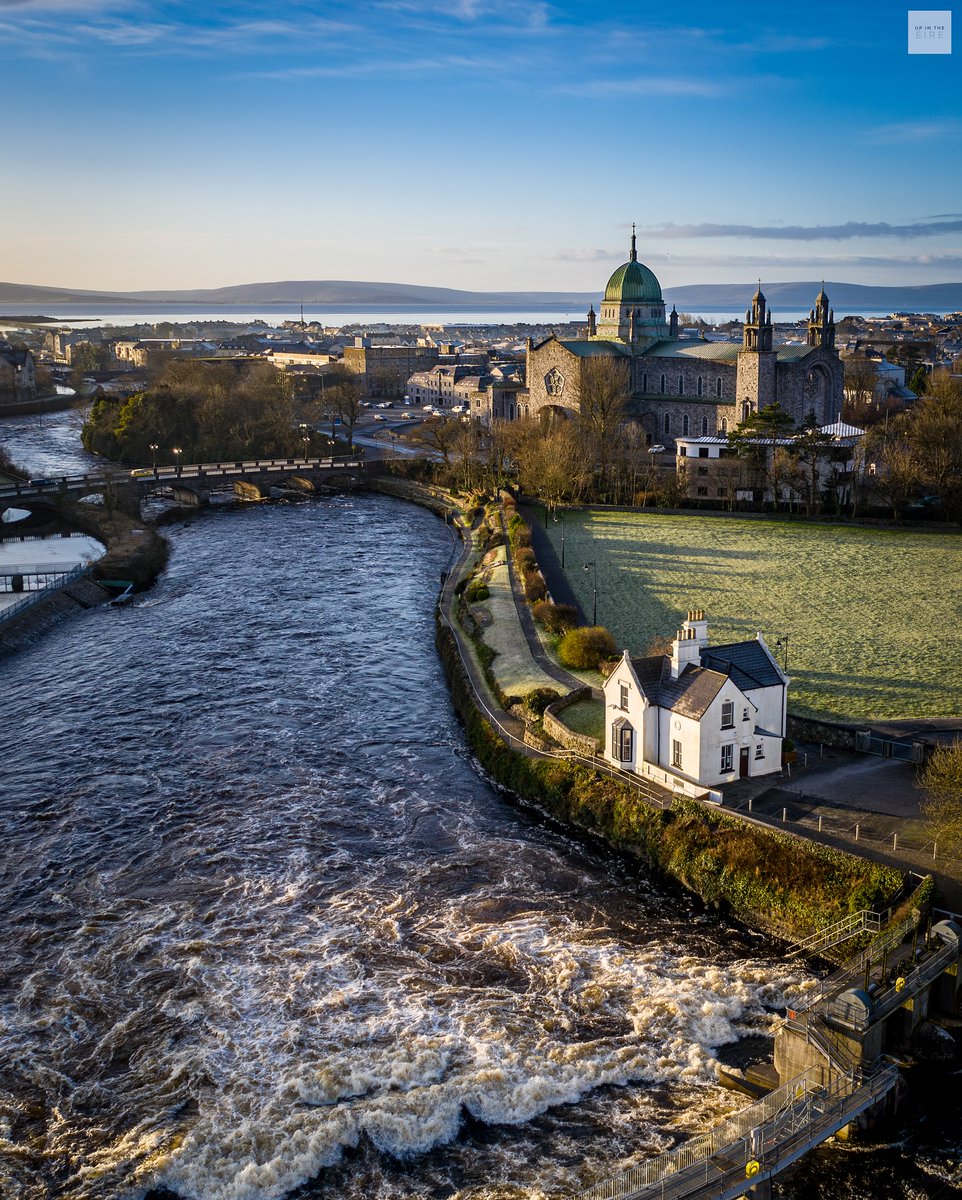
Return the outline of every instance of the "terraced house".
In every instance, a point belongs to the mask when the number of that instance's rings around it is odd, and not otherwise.
[[[843,370],[835,344],[835,322],[828,298],[822,288],[809,315],[807,345],[774,347],[771,315],[760,286],[745,317],[741,344],[711,342],[680,334],[677,312],[667,315],[659,281],[650,269],[638,261],[634,231],[628,260],[610,276],[598,314],[590,308],[585,339],[565,340],[553,336],[527,347],[527,393],[518,416],[536,416],[546,411],[579,412],[586,383],[586,361],[596,358],[626,363],[630,390],[629,412],[644,427],[648,442],[673,446],[677,437],[723,436],[752,413],[776,401],[800,423],[813,411],[818,424],[837,419],[843,400]]]

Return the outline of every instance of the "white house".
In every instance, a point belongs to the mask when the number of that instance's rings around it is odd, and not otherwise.
[[[605,756],[613,764],[691,794],[740,778],[766,775],[780,770],[782,742],[785,732],[788,680],[759,634],[751,641],[708,647],[708,621],[702,610],[690,611],[672,644],[671,653],[633,659],[627,651],[605,682],[606,741]]]

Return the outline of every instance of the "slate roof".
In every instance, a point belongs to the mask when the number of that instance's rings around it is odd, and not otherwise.
[[[704,666],[727,674],[744,693],[758,688],[783,684],[783,678],[760,642],[753,640],[745,642],[709,647],[702,650],[701,659]]]
[[[728,678],[725,672],[702,667],[688,666],[677,679],[671,679],[670,660],[666,654],[638,659],[632,657],[631,662],[643,690],[651,703],[691,718],[700,718],[709,708]]]
[[[559,342],[565,349],[579,357],[610,356],[614,354],[624,356],[630,355],[630,349],[625,343],[599,339],[597,340],[565,340]]]
[[[664,340],[656,343],[643,353],[645,357],[662,358],[692,358],[723,363],[736,363],[739,355],[743,348],[742,343],[722,342],[708,342],[700,340]],[[809,354],[816,348],[806,345],[783,345],[775,347],[776,361],[781,362],[799,361]]]

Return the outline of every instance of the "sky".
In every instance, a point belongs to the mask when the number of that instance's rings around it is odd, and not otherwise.
[[[908,53],[909,8],[886,0],[657,4],[642,0],[343,0],[339,2],[154,3],[149,0],[0,0],[0,36],[6,48],[0,86],[5,135],[1,278],[5,281],[102,290],[212,287],[289,278],[395,281],[476,290],[598,291],[627,253],[631,222],[637,223],[639,256],[667,287],[693,283],[823,279],[891,285],[962,280],[962,17],[955,32],[955,54]]]

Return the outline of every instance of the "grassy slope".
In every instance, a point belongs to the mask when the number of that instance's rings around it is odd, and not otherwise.
[[[955,631],[962,606],[962,538],[959,534],[653,513],[585,512],[565,515],[568,576],[583,605],[590,604],[591,575],[578,568],[583,561],[597,560],[599,621],[609,627],[620,645],[642,654],[655,636],[672,636],[688,607],[705,608],[713,643],[747,639],[760,630],[771,645],[779,635],[789,634],[790,707],[795,713],[832,718],[899,718],[917,716],[962,716],[962,640]],[[560,549],[559,525],[548,530]]]

